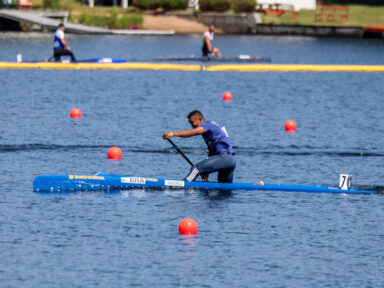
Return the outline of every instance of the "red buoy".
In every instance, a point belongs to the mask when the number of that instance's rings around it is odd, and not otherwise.
[[[108,158],[114,160],[121,160],[122,158],[122,152],[120,148],[115,146],[111,147],[108,151]]]
[[[82,113],[80,109],[76,108],[73,108],[70,112],[70,117],[73,118],[80,118],[82,117]]]
[[[233,98],[232,94],[230,93],[232,92],[227,91],[225,92],[224,92],[222,97],[223,99],[223,100],[227,101],[231,101]]]
[[[295,132],[296,130],[296,125],[295,121],[291,120],[287,120],[289,121],[286,121],[285,126],[285,130],[288,132]]]
[[[187,236],[196,235],[198,230],[198,226],[194,219],[189,218],[185,218],[187,219],[183,219],[179,224],[179,233],[187,235]]]

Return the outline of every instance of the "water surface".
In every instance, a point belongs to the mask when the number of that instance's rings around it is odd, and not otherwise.
[[[32,180],[39,174],[74,174],[115,173],[139,176],[183,178],[188,170],[188,163],[160,137],[163,132],[188,128],[186,116],[191,110],[200,109],[206,117],[226,126],[236,151],[237,167],[234,181],[263,181],[271,183],[323,185],[336,186],[341,172],[353,175],[352,188],[383,190],[384,125],[382,116],[384,87],[382,73],[259,72],[255,73],[223,72],[72,70],[0,70],[0,242],[0,279],[3,287],[260,287],[382,287],[384,283],[383,270],[384,250],[380,244],[384,239],[382,224],[384,203],[382,195],[345,195],[236,191],[226,193],[183,190],[121,191],[117,193],[83,193],[44,195],[32,193]],[[294,37],[216,36],[215,42],[225,55],[249,54],[272,57],[273,63],[332,64],[384,64],[383,41],[373,40]],[[130,61],[150,61],[154,57],[200,54],[201,35],[165,37],[82,36],[67,35],[69,43],[79,59],[102,57],[124,58]],[[1,34],[0,39],[1,61],[15,61],[17,52],[23,54],[23,59],[40,60],[50,56],[52,36],[44,34]],[[206,147],[200,137],[174,140],[195,163],[205,157]],[[199,225],[198,236],[184,239],[177,232],[177,225],[184,217],[193,217]],[[123,159],[119,162],[107,160],[107,149],[115,144],[123,150]],[[297,133],[286,133],[283,128],[288,118],[297,121]],[[84,113],[80,120],[70,119],[69,112],[76,106]],[[221,99],[223,91],[231,91],[234,98],[229,104]]]

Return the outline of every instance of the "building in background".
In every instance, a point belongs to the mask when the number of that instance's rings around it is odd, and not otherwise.
[[[278,4],[291,7],[295,10],[306,9],[316,9],[316,0],[260,0],[256,2],[260,5],[266,6],[271,5]]]
[[[316,0],[258,0],[256,3],[264,7],[268,7],[269,5],[273,5],[278,4],[286,7],[290,7],[295,10],[306,9],[316,9]],[[133,0],[80,0],[81,2],[89,4],[92,8],[94,5],[121,6],[124,8],[126,8],[132,5]],[[199,9],[198,0],[189,0],[188,7],[195,10]],[[10,0],[0,0],[1,1],[12,1]]]
[[[293,8],[294,10],[307,9],[316,9],[316,0],[258,0],[257,3],[258,4],[264,7],[265,5],[266,9],[269,5],[274,5],[276,4],[284,6]],[[199,9],[199,7],[198,0],[189,0],[189,5],[187,6],[191,9],[195,9],[195,10]]]

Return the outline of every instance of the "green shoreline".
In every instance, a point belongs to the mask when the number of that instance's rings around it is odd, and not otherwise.
[[[280,16],[260,14],[264,24],[281,25],[316,26],[336,26],[361,27],[369,25],[384,25],[384,2],[382,6],[356,5],[345,5],[341,7],[349,7],[348,20],[347,22],[340,22],[338,15],[340,12],[336,12],[336,21],[331,23],[325,21],[320,23],[315,21],[315,15],[321,13],[321,5],[318,5],[317,10],[299,10],[297,18],[293,18],[291,13],[286,13]],[[92,8],[88,6],[77,2],[60,0],[56,8],[69,11],[69,22],[73,21],[75,24],[79,19],[80,15],[84,15],[83,20],[87,18],[87,16],[102,17],[114,17],[113,13],[117,13],[117,18],[121,19],[124,17],[133,17],[133,24],[140,24],[140,18],[144,13],[153,12],[154,15],[157,12],[149,11],[146,12],[137,10],[135,7],[129,7],[125,9],[118,6],[110,7],[112,6],[96,6]],[[33,9],[43,9],[43,0],[33,0]],[[195,11],[187,10],[183,11],[172,11],[172,12],[189,14],[200,13]],[[96,24],[105,25],[105,22],[95,20]],[[236,15],[230,11],[222,13],[223,14]]]

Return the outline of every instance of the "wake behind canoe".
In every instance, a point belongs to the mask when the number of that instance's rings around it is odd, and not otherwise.
[[[33,186],[34,192],[45,193],[60,193],[82,191],[114,191],[138,188],[167,189],[183,188],[188,189],[229,190],[247,190],[270,191],[293,192],[319,193],[356,194],[367,194],[378,193],[374,191],[354,190],[344,190],[337,188],[323,186],[301,185],[277,184],[270,184],[258,185],[251,183],[244,183],[240,182],[230,183],[204,182],[195,181],[191,182],[181,180],[157,178],[138,177],[122,175],[106,174],[97,174],[95,175],[44,175],[38,176],[34,179]]]

